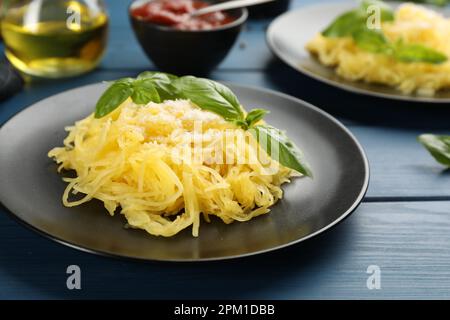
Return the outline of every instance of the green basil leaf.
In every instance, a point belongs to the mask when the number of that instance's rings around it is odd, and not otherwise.
[[[116,83],[127,84],[131,84],[133,83],[135,79],[130,77],[126,77],[128,78],[123,78],[113,81],[112,84],[118,84]]]
[[[189,99],[200,108],[213,112],[221,116],[227,121],[242,120],[244,117],[242,108],[237,98],[231,90],[225,86],[214,81],[202,78],[198,78],[191,76],[186,76],[175,79],[172,83],[177,90],[177,95],[181,98]]]
[[[419,142],[423,145],[438,162],[450,168],[450,136],[446,135],[423,134],[418,137]]]
[[[249,128],[248,123],[244,120],[238,119],[240,120],[235,120],[231,121],[237,126],[240,127],[245,130],[247,130]]]
[[[176,99],[176,90],[172,84],[173,81],[178,78],[177,76],[167,73],[147,71],[138,75],[137,79],[146,79],[151,80],[160,97],[162,101],[167,100]]]
[[[371,30],[367,28],[362,28],[357,30],[353,34],[353,38],[357,46],[364,50],[375,53],[384,53],[391,54],[392,50],[391,46],[386,38],[382,32],[375,30]]]
[[[352,10],[341,15],[336,18],[322,33],[323,36],[328,37],[340,37],[351,36],[354,31],[364,26],[366,20],[366,16],[362,14],[360,10]]]
[[[359,8],[346,12],[337,17],[322,33],[323,36],[330,37],[342,37],[351,36],[356,31],[360,29],[367,28],[367,20],[373,13],[369,9],[374,6],[378,7],[380,11],[380,18],[381,22],[392,21],[394,20],[394,12],[388,5],[381,1],[373,0],[367,0],[362,2]]]
[[[118,80],[120,81],[111,85],[103,94],[98,101],[96,105],[95,112],[95,118],[100,118],[108,114],[114,110],[118,107],[128,98],[132,95],[133,89],[131,83],[124,81]]]
[[[267,114],[268,110],[258,109],[251,110],[244,118],[244,112],[237,98],[230,89],[223,85],[211,80],[189,76],[178,78],[174,76],[162,73],[147,72],[142,74],[136,79],[126,78],[117,80],[104,92],[97,103],[95,113],[96,118],[103,117],[115,109],[129,97],[137,104],[145,104],[151,101],[160,102],[169,99],[188,99],[201,108],[215,113],[247,130],[249,126],[252,133],[265,151],[282,165],[292,169],[307,176],[313,176],[301,152],[283,132],[273,127],[266,125],[254,125]]]
[[[403,62],[409,63],[414,62],[425,62],[429,63],[438,64],[442,63],[448,60],[448,57],[444,54],[433,49],[419,44],[406,44],[400,41],[395,44],[395,53],[394,51],[395,58]]]
[[[137,104],[146,104],[150,102],[160,103],[161,101],[159,94],[154,85],[153,81],[150,79],[138,79],[134,81],[133,86],[134,91],[131,97],[133,101]]]
[[[269,112],[268,110],[262,109],[252,109],[247,115],[245,120],[248,127],[251,127],[258,122],[264,118],[264,116],[268,114]]]
[[[370,7],[377,7],[380,11],[380,18],[381,22],[392,21],[394,21],[395,17],[394,12],[390,6],[382,1],[376,0],[365,0],[361,2],[361,10],[367,14],[365,15],[374,14],[368,10],[372,8]]]
[[[305,160],[302,153],[296,145],[287,137],[283,131],[268,125],[259,125],[249,129],[249,130],[267,154],[275,160],[278,160],[280,164],[296,171],[306,176],[312,177],[312,172],[308,164]]]

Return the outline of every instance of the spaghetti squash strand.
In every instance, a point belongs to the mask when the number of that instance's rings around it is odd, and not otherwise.
[[[259,215],[269,212],[269,208],[282,196],[280,185],[288,181],[293,172],[279,165],[265,155],[248,133],[212,113],[200,109],[187,100],[167,101],[161,104],[151,103],[146,106],[138,106],[127,100],[117,109],[106,117],[96,119],[91,115],[67,128],[69,133],[64,142],[64,147],[53,148],[48,155],[55,159],[60,169],[76,171],[76,178],[63,178],[68,184],[63,195],[63,205],[70,207],[77,206],[94,199],[101,200],[111,216],[118,210],[126,217],[129,227],[142,229],[153,235],[169,237],[191,226],[193,236],[199,236],[201,216],[209,222],[211,216],[216,216],[224,222],[247,221]],[[194,133],[196,120],[201,121],[200,132]],[[84,197],[73,199],[77,193],[82,193]],[[194,143],[191,139],[203,139]],[[194,146],[202,148],[198,151]]]

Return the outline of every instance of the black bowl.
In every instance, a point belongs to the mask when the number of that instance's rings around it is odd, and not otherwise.
[[[291,2],[291,0],[276,0],[274,1],[249,7],[250,18],[269,18],[277,16],[283,13],[288,10]]]
[[[207,74],[219,64],[224,59],[231,48],[234,44],[248,16],[248,12],[246,8],[229,10],[226,12],[235,18],[231,23],[209,30],[198,31],[180,30],[138,19],[132,16],[130,11],[134,4],[143,1],[133,1],[129,9],[129,15],[132,26],[136,36],[141,46],[147,55],[159,69],[176,74],[182,74],[203,75]]]

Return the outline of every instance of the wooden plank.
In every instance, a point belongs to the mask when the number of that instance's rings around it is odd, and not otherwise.
[[[450,222],[448,218],[450,202],[429,202],[425,203],[365,203],[349,218],[332,230],[317,238],[277,252],[239,260],[221,262],[192,264],[152,263],[148,264],[104,258],[81,252],[48,241],[18,225],[4,214],[0,214],[0,281],[1,285],[0,298],[167,298],[190,299],[199,298],[250,299],[309,299],[313,298],[330,299],[354,298],[358,299],[387,298],[405,299],[414,298],[450,298]],[[68,291],[65,286],[67,266],[72,264],[80,266],[82,273],[82,291]],[[369,265],[378,265],[381,269],[381,290],[368,290],[366,286],[367,276],[366,271]]]
[[[362,144],[368,156],[371,170],[371,178],[366,201],[377,201],[385,199],[425,199],[429,198],[440,199],[450,199],[450,170],[437,163],[417,141],[417,136],[425,131],[421,129],[404,130],[386,127],[370,127],[350,126],[351,130]],[[435,133],[450,134],[450,129],[435,131]]]

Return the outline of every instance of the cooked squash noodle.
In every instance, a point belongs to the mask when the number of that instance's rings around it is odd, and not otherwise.
[[[388,85],[396,88],[404,94],[411,94],[415,93],[420,96],[433,96],[440,90],[450,88],[450,59],[440,64],[435,64],[420,62],[406,63],[384,54],[373,53],[359,48],[351,37],[333,38],[317,34],[305,47],[324,65],[333,67],[338,75],[348,80]],[[381,24],[382,31],[390,42],[394,43],[401,40],[409,44],[420,44],[443,53],[450,58],[450,19],[446,18],[440,14],[425,7],[408,3],[400,6],[396,12],[394,21],[385,22]]]
[[[280,186],[296,173],[280,165],[268,156],[256,142],[250,133],[210,112],[202,110],[187,100],[166,101],[160,104],[150,103],[145,106],[139,106],[127,99],[117,110],[102,118],[98,119],[91,115],[67,128],[68,134],[62,147],[55,148],[48,153],[59,165],[58,170],[76,171],[76,178],[63,178],[68,183],[62,198],[63,204],[68,207],[79,206],[93,199],[101,200],[109,214],[113,215],[119,210],[126,218],[130,227],[142,229],[153,235],[169,237],[192,225],[192,236],[199,236],[200,216],[209,222],[211,215],[220,218],[223,222],[246,221],[270,211],[270,207],[284,195]]]

